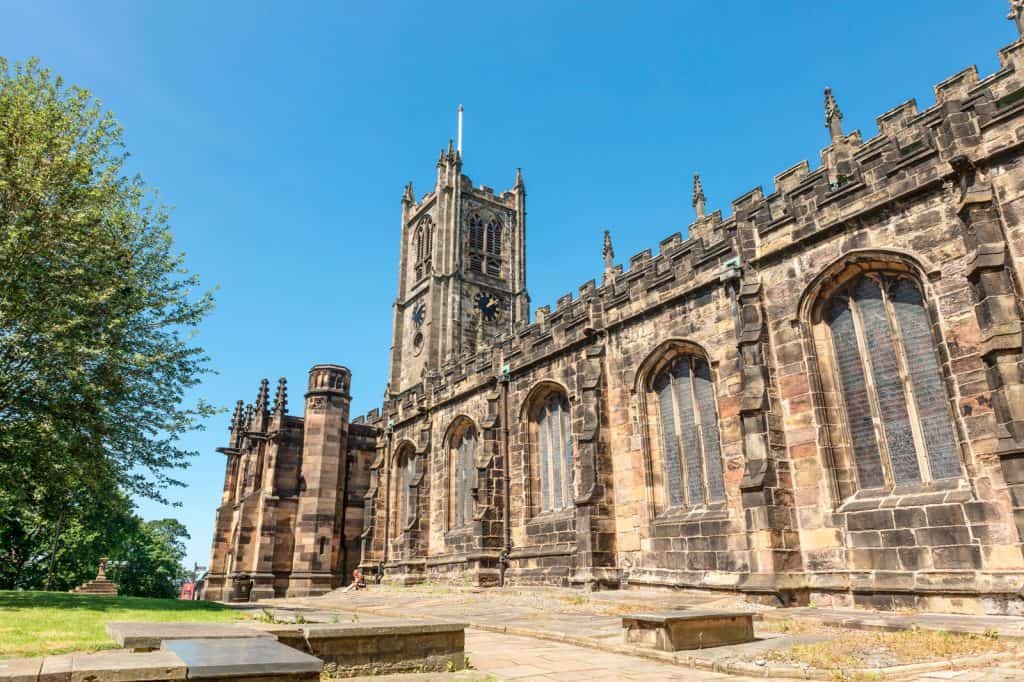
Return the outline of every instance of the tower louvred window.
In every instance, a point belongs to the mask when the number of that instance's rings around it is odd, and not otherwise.
[[[709,365],[703,358],[683,355],[677,358],[656,376],[652,386],[657,402],[657,413],[660,424],[665,484],[669,508],[701,505],[724,499],[724,484],[720,442],[713,386]]]
[[[852,451],[858,486],[863,489],[884,488],[899,484],[959,477],[961,472],[945,389],[927,310],[918,284],[905,274],[875,272],[862,275],[847,283],[824,304],[822,317],[831,341],[832,363],[839,390],[837,398]]]
[[[468,223],[469,229],[468,239],[469,255],[469,271],[500,277],[502,272],[502,247],[503,225],[500,219],[494,216],[484,217],[479,212],[475,212],[470,215]]]

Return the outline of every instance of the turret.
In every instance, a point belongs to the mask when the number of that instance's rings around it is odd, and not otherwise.
[[[351,375],[348,369],[340,365],[320,364],[310,369],[305,406],[303,452],[295,530],[293,570],[287,596],[304,596],[322,594],[332,589],[332,570],[337,547],[332,546],[338,498],[339,482],[345,480]]]

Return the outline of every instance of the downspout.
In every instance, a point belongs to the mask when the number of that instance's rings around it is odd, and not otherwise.
[[[350,449],[345,454],[345,473],[343,486],[340,497],[342,502],[340,516],[340,560],[342,577],[340,582],[343,585],[347,584],[348,571],[347,570],[347,552],[346,520],[349,494],[350,473],[354,458],[351,453]]]
[[[386,434],[387,437],[386,442],[385,459],[383,464],[386,473],[385,484],[385,507],[384,530],[384,547],[383,560],[381,566],[381,577],[383,577],[383,566],[388,560],[390,540],[389,533],[390,529],[391,497],[390,493],[391,485],[391,453],[393,433],[393,423],[389,421]]]
[[[508,392],[509,380],[508,365],[504,365],[498,380],[502,388],[502,445],[504,477],[504,546],[499,559],[499,581],[500,587],[505,587],[505,574],[511,549],[511,516],[510,483],[509,436],[510,432],[509,425]]]

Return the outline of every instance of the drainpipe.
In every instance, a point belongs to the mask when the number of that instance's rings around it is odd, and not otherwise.
[[[341,501],[340,522],[340,543],[341,585],[347,584],[349,573],[347,570],[347,555],[348,557],[346,530],[346,520],[349,494],[350,474],[354,459],[350,450],[347,450],[345,454],[345,473],[343,486],[340,497]]]
[[[502,440],[504,479],[504,546],[499,559],[499,578],[501,587],[505,587],[505,574],[511,547],[511,512],[510,489],[509,428],[508,392],[509,382],[509,364],[504,364],[498,380],[502,390]]]
[[[385,482],[385,507],[384,530],[384,551],[383,560],[381,563],[381,577],[383,577],[383,566],[388,560],[390,540],[389,532],[390,528],[390,505],[391,497],[390,493],[391,485],[391,455],[393,432],[394,427],[393,421],[389,421],[387,426],[386,437],[386,441],[385,460],[383,464],[386,473]]]

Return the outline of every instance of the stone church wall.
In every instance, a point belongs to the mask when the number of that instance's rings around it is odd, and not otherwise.
[[[845,134],[836,98],[826,89],[827,144],[817,170],[804,161],[775,176],[771,194],[758,187],[731,202],[731,216],[704,212],[704,188],[694,179],[695,218],[685,242],[678,233],[616,267],[608,240],[602,284],[590,281],[486,344],[460,337],[460,354],[409,375],[405,366],[392,367],[403,389],[390,391],[382,409],[337,427],[347,434],[347,475],[339,480],[332,546],[335,584],[358,563],[365,573],[399,585],[431,580],[477,585],[544,584],[601,587],[660,586],[733,590],[770,603],[1020,614],[1024,562],[1024,366],[1022,292],[1024,285],[1024,125],[1024,41],[1000,51],[1001,70],[983,80],[970,68],[935,86],[936,103],[922,112],[909,101],[877,118],[879,135]],[[237,470],[267,454],[260,439],[241,439],[225,450],[230,460],[214,541],[210,589],[228,595],[232,566],[253,564],[258,497],[234,499]],[[295,571],[277,551],[304,493],[301,485],[275,502],[274,564],[276,593]],[[292,440],[278,438],[276,486],[282,490],[310,465]],[[450,152],[439,161],[439,177],[461,171],[461,157]],[[525,216],[525,186],[518,173],[513,200]],[[403,226],[414,203],[410,186],[403,201]],[[474,192],[468,178],[460,175],[457,187]],[[571,447],[571,468],[563,472],[561,461]]]

